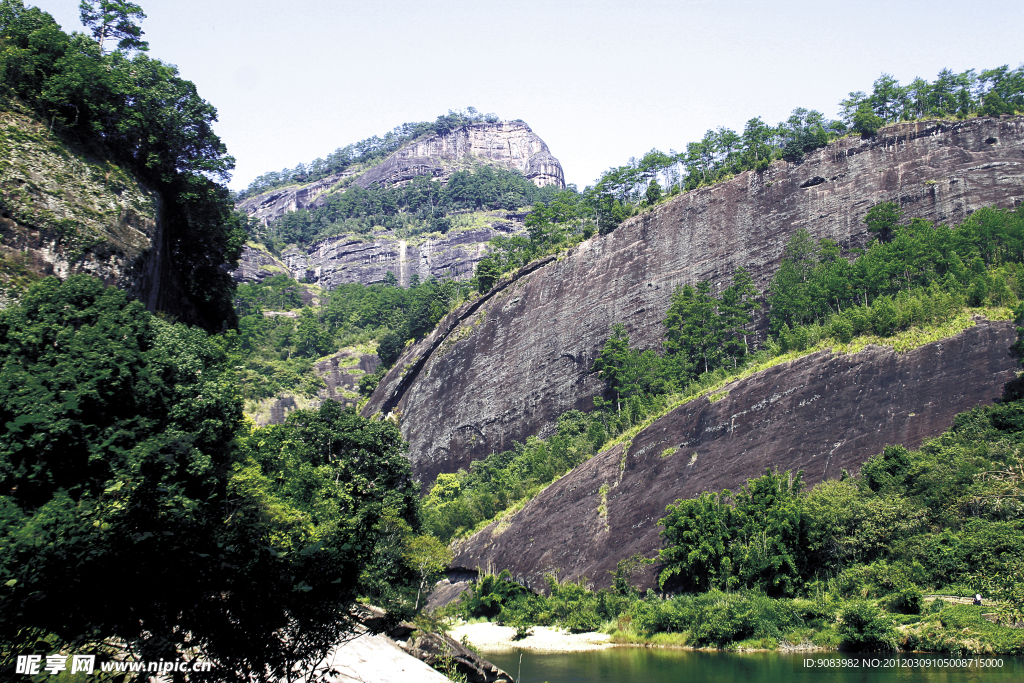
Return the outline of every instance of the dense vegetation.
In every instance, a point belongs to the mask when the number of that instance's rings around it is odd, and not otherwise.
[[[496,113],[481,114],[472,105],[464,111],[453,111],[440,115],[432,122],[403,123],[381,137],[374,136],[335,150],[324,159],[318,158],[308,164],[301,163],[292,169],[266,173],[256,178],[244,191],[237,194],[236,200],[240,200],[266,192],[277,187],[295,183],[309,183],[361,165],[367,166],[386,157],[406,144],[420,137],[431,134],[444,135],[463,126],[484,122],[495,123],[500,120]]]
[[[318,411],[296,411],[285,424],[256,430],[243,423],[237,383],[227,352],[230,339],[159,319],[118,291],[84,275],[61,282],[49,277],[30,287],[19,304],[0,311],[0,464],[0,651],[10,653],[63,647],[106,653],[118,645],[147,660],[177,659],[183,651],[213,662],[215,680],[279,679],[291,667],[310,666],[351,627],[350,607],[358,596],[367,597],[399,614],[411,614],[421,578],[409,559],[419,525],[418,503],[400,435],[394,423],[368,421],[328,400]]]
[[[717,293],[709,281],[677,289],[664,319],[665,335],[661,352],[631,348],[627,329],[617,324],[592,367],[608,384],[607,396],[595,398],[595,412],[570,411],[559,420],[557,434],[547,439],[531,438],[513,449],[472,463],[469,471],[441,475],[424,504],[425,520],[432,532],[446,539],[468,531],[515,503],[529,498],[552,480],[589,458],[611,439],[630,430],[666,409],[722,381],[728,374],[822,344],[848,344],[855,336],[872,335],[885,338],[904,331],[948,323],[967,306],[1015,306],[1024,296],[1021,264],[1024,259],[1024,212],[982,209],[955,229],[918,220],[903,221],[897,207],[885,203],[870,210],[865,223],[878,236],[863,253],[843,255],[831,240],[816,242],[804,232],[797,232],[788,244],[781,265],[765,294],[757,295],[746,272],[738,269],[731,284]],[[766,318],[769,336],[756,324]]]
[[[387,369],[391,368],[409,340],[417,340],[430,332],[441,318],[471,294],[475,283],[432,279],[422,282],[415,275],[407,289],[392,283],[365,286],[358,283],[344,284],[327,293],[281,275],[269,278],[260,283],[239,285],[236,292],[235,303],[239,318],[238,330],[226,334],[231,360],[238,369],[243,397],[248,400],[268,398],[285,391],[311,397],[323,384],[311,370],[315,361],[342,348],[375,344],[382,363],[377,374],[363,376],[359,390],[368,395]]]
[[[602,196],[606,206],[611,198],[624,204],[649,204],[661,198],[663,192],[671,193],[692,189],[728,178],[747,170],[762,170],[774,159],[801,160],[805,154],[847,134],[856,133],[871,137],[883,124],[925,118],[966,117],[974,115],[991,116],[1024,112],[1024,65],[1012,71],[1007,65],[977,73],[973,68],[958,75],[945,68],[932,83],[918,77],[910,85],[902,86],[891,76],[884,74],[875,81],[872,93],[853,92],[840,103],[840,120],[829,120],[819,111],[797,108],[787,120],[772,127],[759,117],[749,120],[741,133],[722,127],[708,131],[701,141],[687,143],[684,152],[651,150],[641,158],[605,172],[595,185],[595,196]]]
[[[455,610],[465,617],[489,617],[528,631],[530,625],[556,625],[579,631],[606,629],[617,641],[699,646],[777,648],[782,641],[861,650],[924,649],[964,653],[1024,654],[1024,631],[1006,627],[1021,619],[1024,602],[1018,577],[1024,568],[1024,476],[1020,454],[1024,436],[1024,402],[1014,386],[1005,403],[960,414],[951,429],[914,452],[893,445],[867,462],[858,476],[825,482],[808,492],[794,475],[769,472],[734,493],[728,491],[675,502],[661,522],[665,546],[657,558],[662,588],[677,593],[669,597],[641,596],[629,583],[630,572],[651,561],[636,556],[620,563],[611,589],[589,590],[585,581],[561,584],[549,575],[546,598],[512,582],[509,574],[484,576]],[[976,592],[1000,601],[983,609],[923,599],[926,592],[968,596]],[[1002,626],[981,619],[982,611],[994,613]]]
[[[21,0],[1,0],[0,9],[0,99],[16,98],[31,107],[48,125],[51,131],[72,143],[127,166],[164,198],[163,219],[170,240],[164,253],[181,277],[187,301],[182,303],[190,318],[213,330],[234,324],[231,303],[232,280],[223,266],[236,260],[245,236],[243,218],[233,213],[227,189],[214,180],[226,180],[234,162],[212,128],[217,111],[197,94],[194,84],[180,77],[176,68],[144,55],[145,44],[129,34],[111,34],[119,20],[88,10],[98,3],[87,3],[82,18],[103,36],[122,38],[119,49],[105,53],[101,43],[81,33],[65,34],[50,15],[36,8],[26,8]],[[131,16],[124,14],[127,27],[132,28]]]
[[[82,17],[92,35],[62,33],[50,16],[17,0],[0,0],[0,97],[32,108],[56,136],[122,163],[162,194],[171,261],[182,276],[193,317],[216,335],[148,313],[141,304],[87,276],[40,280],[0,317],[0,653],[121,651],[148,661],[192,656],[215,663],[209,680],[277,680],[310,667],[352,627],[352,606],[360,597],[386,607],[396,619],[413,614],[448,557],[443,543],[530,496],[660,410],[757,361],[862,334],[886,335],[947,320],[967,306],[1015,306],[1023,295],[1024,212],[980,211],[958,229],[905,220],[893,204],[874,208],[866,221],[878,237],[863,254],[844,254],[835,244],[796,234],[768,291],[759,295],[742,269],[723,291],[705,282],[675,292],[661,352],[631,349],[627,329],[617,325],[594,366],[610,387],[594,412],[561,415],[556,433],[474,463],[469,471],[439,476],[421,508],[396,424],[365,419],[333,402],[292,413],[284,424],[257,429],[242,417],[242,403],[285,391],[316,392],[311,363],[345,345],[375,343],[385,369],[457,304],[492,287],[502,273],[603,231],[662,198],[783,157],[792,160],[850,130],[870,136],[882,122],[913,117],[1010,113],[1024,107],[1022,69],[950,74],[902,88],[883,75],[872,94],[852,93],[839,123],[802,109],[775,129],[754,118],[741,135],[721,128],[679,154],[652,153],[608,174],[586,191],[537,188],[519,174],[487,167],[455,173],[444,187],[423,177],[401,188],[348,189],[314,212],[296,212],[265,228],[232,214],[224,181],[234,162],[211,129],[217,113],[173,67],[147,56],[136,21],[145,15],[131,2],[83,2]],[[461,609],[466,616],[490,616],[515,624],[554,623],[583,631],[612,623],[624,639],[668,631],[690,644],[722,644],[745,639],[809,638],[861,647],[915,646],[970,649],[977,633],[997,651],[1020,653],[1022,640],[964,608],[923,605],[924,589],[980,590],[1019,607],[1022,547],[1020,446],[1024,408],[1016,388],[1004,404],[964,414],[949,432],[915,452],[889,447],[855,476],[804,491],[798,475],[768,473],[740,490],[678,502],[667,511],[659,571],[664,587],[698,592],[665,600],[637,594],[628,578],[644,559],[625,560],[605,592],[549,579],[550,597],[537,596],[502,576],[483,577]],[[472,280],[346,285],[327,293],[281,276],[234,290],[223,267],[236,256],[246,229],[273,247],[381,226],[410,233],[450,230],[452,213],[529,206],[525,235],[498,238]],[[258,178],[242,196],[371,165],[418,136],[495,118],[470,108],[350,145],[319,161]],[[380,374],[360,383],[371,392]]]
[[[473,171],[456,171],[444,185],[426,176],[417,176],[411,183],[398,187],[372,187],[368,189],[353,185],[343,192],[332,194],[323,205],[311,211],[304,209],[287,213],[265,226],[250,224],[250,236],[278,252],[288,244],[307,246],[322,238],[344,233],[367,234],[380,227],[395,231],[404,237],[428,232],[447,233],[453,225],[451,214],[459,212],[503,209],[514,210],[548,199],[559,190],[553,186],[539,188],[518,171],[482,166]]]

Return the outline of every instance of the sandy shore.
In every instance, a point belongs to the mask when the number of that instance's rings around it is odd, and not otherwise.
[[[533,634],[519,641],[512,640],[515,633],[514,628],[487,622],[474,624],[461,624],[450,630],[449,635],[459,641],[465,636],[470,643],[483,652],[505,651],[517,648],[539,651],[556,652],[572,652],[603,649],[614,646],[609,642],[610,635],[599,633],[587,633],[573,634],[563,630],[538,626],[530,628]]]

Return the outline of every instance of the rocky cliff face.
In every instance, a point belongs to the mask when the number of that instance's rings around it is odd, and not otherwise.
[[[391,232],[379,233],[370,242],[351,235],[342,235],[323,240],[304,250],[292,250],[282,255],[288,270],[297,280],[303,278],[328,290],[344,283],[359,282],[365,284],[384,282],[388,272],[392,273],[401,286],[408,286],[413,276],[418,275],[422,281],[431,277],[461,279],[471,278],[477,262],[488,253],[488,241],[498,235],[522,231],[522,219],[518,215],[501,213],[492,217],[488,225],[466,230],[452,231],[443,237],[414,240],[396,238]]]
[[[452,231],[440,238],[400,239],[390,231],[377,233],[372,241],[350,233],[325,239],[305,249],[293,249],[285,252],[279,260],[257,245],[248,245],[243,249],[238,268],[233,273],[236,282],[258,282],[277,274],[283,274],[318,285],[329,290],[341,284],[357,282],[367,285],[384,282],[388,273],[392,273],[402,287],[408,286],[414,274],[427,281],[430,277],[459,279],[472,277],[477,262],[489,253],[488,242],[495,236],[523,231],[523,215],[503,212],[491,212],[484,226]]]
[[[238,209],[265,222],[275,220],[285,213],[301,209],[312,210],[322,205],[332,193],[342,191],[352,182],[366,189],[375,185],[403,184],[420,175],[428,175],[444,183],[456,171],[482,164],[518,170],[540,187],[550,185],[565,186],[562,167],[541,138],[534,133],[526,123],[516,122],[478,123],[462,127],[443,135],[433,134],[414,141],[397,151],[380,163],[367,169],[354,169],[307,184],[279,188],[238,203]]]
[[[26,114],[8,110],[0,112],[3,129],[0,135],[0,254],[10,275],[15,267],[27,277],[53,275],[63,278],[75,273],[90,273],[130,291],[142,286],[133,270],[144,253],[157,245],[160,239],[159,198],[120,168],[99,160],[88,159],[49,134],[46,128]]]
[[[355,182],[365,188],[375,185],[386,185],[408,181],[419,175],[430,175],[445,180],[457,167],[445,162],[472,160],[518,170],[540,187],[555,185],[561,188],[565,186],[563,171],[558,161],[550,152],[547,146],[523,121],[497,123],[478,123],[463,127],[444,135],[431,135],[416,141],[397,151],[382,163],[358,177]]]
[[[64,279],[75,273],[88,273],[127,291],[133,297],[145,303],[148,309],[166,311],[184,320],[195,320],[197,315],[184,293],[181,278],[165,255],[169,252],[160,196],[143,185],[131,173],[105,159],[93,158],[50,134],[45,126],[16,108],[0,111],[0,291],[12,291],[11,298],[33,279],[50,275]]]
[[[416,477],[425,482],[534,434],[543,434],[562,411],[589,408],[604,384],[589,370],[613,323],[623,321],[638,346],[652,348],[660,345],[663,318],[675,286],[711,279],[717,287],[726,285],[736,267],[747,266],[761,290],[766,286],[792,233],[804,227],[816,238],[830,238],[850,247],[867,242],[863,217],[871,206],[884,201],[898,201],[909,216],[955,224],[982,206],[1017,206],[1024,198],[1024,118],[974,119],[962,122],[919,122],[889,126],[873,139],[845,138],[809,155],[801,165],[778,161],[763,173],[747,172],[727,182],[690,192],[630,220],[609,235],[591,239],[560,258],[534,266],[517,279],[453,313],[430,336],[408,350],[378,388],[363,413],[399,410]]]
[[[231,273],[236,283],[257,283],[275,275],[286,275],[295,278],[284,261],[271,254],[264,246],[253,243],[248,243],[243,246],[239,261],[239,267]]]
[[[586,577],[599,586],[607,586],[617,561],[638,552],[652,558],[661,546],[658,523],[669,503],[707,491],[736,490],[749,478],[764,473],[766,468],[804,472],[808,485],[839,476],[844,468],[853,474],[867,458],[893,443],[914,448],[951,426],[954,415],[975,405],[991,403],[1001,392],[1002,383],[1014,378],[1017,363],[1007,352],[1016,335],[1012,322],[982,322],[954,337],[901,354],[875,345],[850,356],[820,352],[774,367],[726,387],[727,396],[700,397],[671,411],[635,436],[631,442],[602,452],[546,489],[511,518],[489,526],[460,545],[453,566],[506,568],[539,589],[544,574],[559,569],[561,581]],[[643,587],[656,587],[656,569],[649,567],[642,578]]]

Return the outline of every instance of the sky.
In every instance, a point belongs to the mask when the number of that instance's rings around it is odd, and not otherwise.
[[[740,131],[747,120],[758,115],[771,125],[785,119],[795,107],[815,108],[831,118],[838,117],[838,103],[854,90],[868,90],[883,71],[906,83],[919,76],[931,81],[942,68],[978,70],[1024,62],[1024,7],[1019,0],[975,0],[972,4],[945,0],[790,1],[528,0],[419,0],[333,1],[137,0],[148,17],[141,24],[152,56],[174,65],[219,112],[215,129],[237,161],[230,187],[241,191],[258,175],[309,162],[347,144],[384,133],[405,122],[433,120],[440,114],[468,107],[527,122],[561,162],[567,181],[583,189],[604,172],[654,148],[678,151],[720,125]],[[52,14],[65,31],[81,30],[77,0],[25,0]]]

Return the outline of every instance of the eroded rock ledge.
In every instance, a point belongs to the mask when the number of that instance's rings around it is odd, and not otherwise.
[[[912,448],[948,429],[957,413],[996,401],[1004,383],[1014,377],[1018,362],[1007,352],[1016,335],[1013,323],[983,321],[958,335],[899,355],[889,348],[870,346],[858,353],[846,355],[820,352],[768,369],[726,387],[728,394],[714,401],[702,397],[678,407],[643,430],[627,446],[618,445],[599,454],[546,489],[510,519],[491,525],[460,545],[452,567],[507,569],[534,589],[543,589],[543,574],[560,569],[560,581],[586,577],[597,586],[609,586],[617,561],[638,552],[652,558],[661,546],[658,523],[669,503],[707,491],[736,490],[749,478],[763,474],[766,468],[804,472],[804,481],[811,485],[828,478],[838,478],[844,469],[852,473],[886,445],[899,444]],[[655,569],[649,566],[641,578],[643,588],[656,586]],[[608,486],[605,516],[599,513],[603,485]]]

